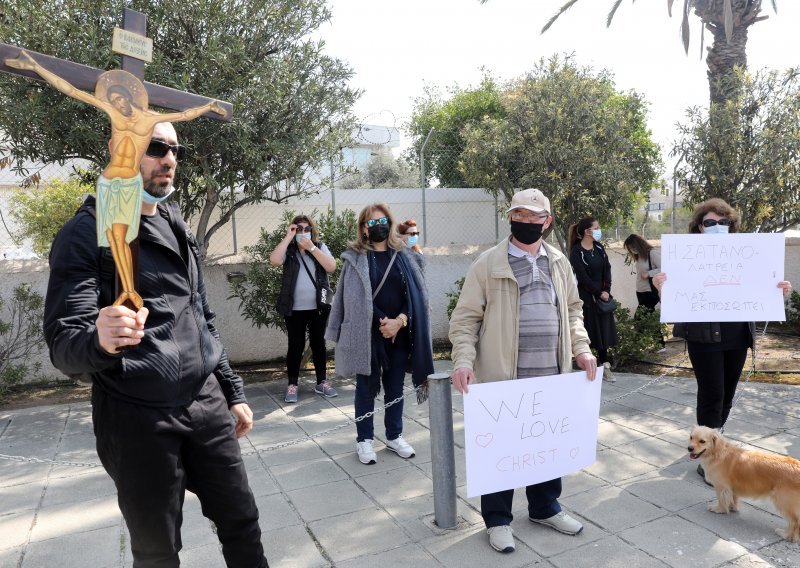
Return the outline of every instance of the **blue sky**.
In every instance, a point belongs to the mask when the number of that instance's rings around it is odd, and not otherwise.
[[[351,85],[365,91],[354,111],[365,123],[402,125],[410,115],[414,98],[422,94],[424,84],[469,86],[478,83],[483,66],[502,79],[514,78],[531,69],[538,59],[557,53],[574,53],[578,63],[611,70],[620,89],[637,89],[650,103],[649,125],[662,148],[668,148],[675,135],[674,123],[682,119],[687,106],[707,104],[708,92],[705,61],[700,56],[700,25],[693,15],[692,43],[687,57],[679,39],[679,14],[669,19],[665,0],[642,0],[622,3],[610,28],[604,25],[612,0],[581,0],[543,35],[538,32],[564,0],[492,0],[483,6],[476,0],[331,0],[332,22],[321,29],[318,35],[326,41],[326,52],[347,61],[357,73]],[[765,0],[763,13],[770,18],[753,26],[749,37],[748,54],[750,70],[766,67],[782,69],[800,65],[800,34],[796,33],[800,17],[800,1],[778,0],[778,14],[773,13],[770,0]],[[675,10],[679,10],[683,2],[675,1]]]

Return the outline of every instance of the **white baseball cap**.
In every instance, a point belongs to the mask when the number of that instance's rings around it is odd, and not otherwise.
[[[510,208],[507,210],[506,215],[517,209],[524,209],[535,212],[543,212],[550,213],[550,201],[539,189],[529,188],[518,192],[513,195]]]

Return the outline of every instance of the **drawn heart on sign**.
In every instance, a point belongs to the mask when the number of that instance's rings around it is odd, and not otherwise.
[[[481,447],[486,448],[493,440],[493,433],[488,433],[486,434],[480,434],[476,436],[475,440],[476,444]]]
[[[575,447],[570,450],[570,454],[571,458],[575,459],[579,452],[579,447]]]

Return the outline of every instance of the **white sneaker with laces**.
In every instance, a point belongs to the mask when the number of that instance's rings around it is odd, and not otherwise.
[[[357,455],[362,464],[369,465],[376,463],[376,454],[373,447],[373,439],[366,439],[361,442],[357,442]]]
[[[603,380],[611,383],[615,383],[616,379],[614,375],[611,370],[611,366],[610,362],[603,362],[604,371],[603,376]]]
[[[529,517],[530,521],[550,527],[565,534],[571,535],[575,535],[581,532],[583,528],[582,524],[568,515],[566,512],[562,511],[553,516],[545,519],[537,519]]]
[[[407,459],[415,456],[415,452],[412,446],[405,441],[401,434],[395,439],[386,441],[387,450],[388,449],[396,453],[401,457]]]
[[[490,545],[499,552],[506,553],[512,553],[515,549],[515,545],[513,537],[513,529],[508,525],[501,525],[499,526],[491,527],[487,529]]]

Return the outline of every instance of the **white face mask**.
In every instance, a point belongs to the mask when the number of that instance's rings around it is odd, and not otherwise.
[[[724,225],[719,224],[709,227],[704,227],[704,234],[727,234],[729,231],[729,227]]]

